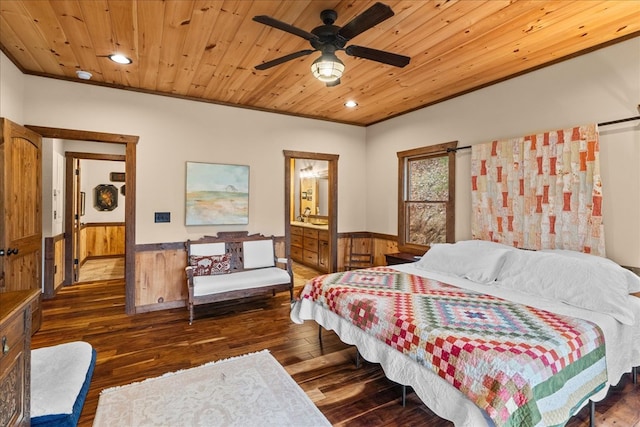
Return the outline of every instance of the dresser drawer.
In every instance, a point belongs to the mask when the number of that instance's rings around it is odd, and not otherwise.
[[[291,234],[292,236],[295,235],[302,236],[304,233],[304,231],[302,227],[291,226],[290,229]]]
[[[318,248],[318,240],[316,239],[312,239],[305,237],[304,239],[304,243],[303,248],[304,246],[305,251],[310,251],[317,252]]]
[[[304,231],[304,237],[307,238],[317,239],[318,237],[318,230],[307,228],[305,228]]]
[[[292,234],[291,237],[291,244],[292,246],[303,247],[303,237],[300,235],[296,235]]]
[[[9,355],[9,353],[5,353],[5,349],[9,351],[15,348],[23,346],[25,338],[25,323],[24,312],[19,312],[6,323],[4,323],[0,329],[0,361],[4,362],[4,357]]]
[[[303,249],[299,247],[292,246],[290,249],[290,253],[292,260],[299,261],[303,261]]]
[[[318,260],[318,256],[317,252],[313,252],[305,250],[303,253],[304,257],[304,262],[309,264],[316,265],[317,265]]]

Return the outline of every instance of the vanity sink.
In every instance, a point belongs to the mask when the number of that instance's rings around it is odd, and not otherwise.
[[[309,222],[295,221],[291,221],[291,225],[310,228],[326,230],[328,229],[328,225],[327,223],[319,222]]]

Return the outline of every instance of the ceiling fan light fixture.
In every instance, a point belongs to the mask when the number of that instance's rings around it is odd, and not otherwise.
[[[343,74],[345,67],[343,62],[333,53],[325,53],[315,60],[311,66],[311,70],[314,77],[323,82],[327,83],[334,82],[339,79],[340,79]]]
[[[132,60],[124,55],[120,54],[112,54],[108,56],[109,59],[119,64],[127,65],[132,63]]]

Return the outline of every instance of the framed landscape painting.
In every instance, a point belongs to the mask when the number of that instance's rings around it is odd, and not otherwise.
[[[186,162],[186,225],[225,225],[248,224],[249,200],[249,166],[241,165],[216,164],[192,162]]]

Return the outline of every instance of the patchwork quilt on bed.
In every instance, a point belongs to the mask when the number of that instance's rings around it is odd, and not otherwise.
[[[591,322],[559,315],[384,267],[337,273],[316,277],[307,283],[299,296],[321,304],[358,327],[436,373],[462,392],[491,418],[497,426],[514,426],[563,425],[579,405],[604,386],[607,380],[604,339],[601,330]]]

